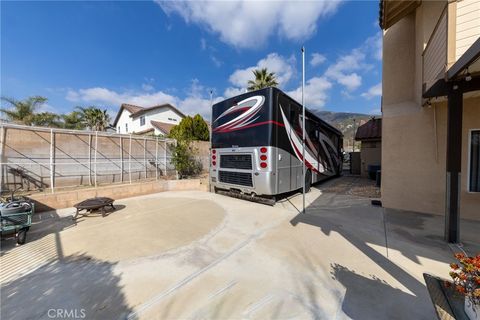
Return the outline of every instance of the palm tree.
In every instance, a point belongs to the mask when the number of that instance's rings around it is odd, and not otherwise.
[[[37,113],[33,115],[32,125],[36,126],[53,127],[61,127],[60,116],[54,113],[48,112],[43,112],[41,113]]]
[[[263,69],[258,69],[253,71],[254,77],[255,75],[255,80],[249,80],[248,83],[248,91],[252,91],[268,87],[274,87],[278,85],[278,82],[276,81],[276,77],[275,73],[271,72],[268,72],[267,68],[261,68]]]
[[[63,121],[63,127],[66,129],[71,129],[80,130],[85,129],[85,125],[82,118],[82,113],[78,111],[73,111],[67,114],[63,114],[61,117]]]
[[[6,102],[11,106],[8,108],[1,108],[0,111],[4,113],[10,121],[20,124],[29,125],[33,125],[35,120],[35,112],[38,108],[41,105],[47,101],[47,98],[39,96],[33,96],[23,100],[17,100],[10,98],[3,97],[0,99]]]
[[[92,106],[85,108],[81,107],[77,107],[81,115],[82,123],[91,130],[98,131],[105,131],[109,127],[110,117],[107,112],[107,110],[102,110],[94,106]]]

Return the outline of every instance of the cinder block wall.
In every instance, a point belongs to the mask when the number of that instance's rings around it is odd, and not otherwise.
[[[111,185],[95,188],[85,188],[68,191],[64,191],[56,193],[39,193],[28,197],[35,202],[35,206],[36,212],[72,207],[77,203],[86,199],[96,197],[109,197],[116,200],[130,197],[167,191],[185,191],[189,190],[208,191],[207,179],[191,179],[187,180],[164,180],[143,182],[128,184]]]

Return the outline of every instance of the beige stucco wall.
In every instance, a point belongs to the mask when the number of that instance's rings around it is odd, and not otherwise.
[[[446,142],[447,106],[446,101],[433,103],[431,107],[424,107],[421,96],[422,82],[422,52],[440,14],[445,2],[423,2],[422,6],[415,12],[384,32],[383,51],[382,159],[382,202],[385,207],[444,215],[445,209],[446,163]],[[467,193],[467,147],[469,129],[480,127],[480,98],[469,98],[464,101],[464,122],[463,131],[461,213],[462,218],[480,219],[480,194]]]
[[[381,141],[375,142],[364,141],[361,145],[361,175],[367,178],[368,174],[368,165],[381,165]]]

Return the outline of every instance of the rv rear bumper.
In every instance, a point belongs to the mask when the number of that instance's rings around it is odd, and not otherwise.
[[[211,170],[210,175],[211,185],[219,189],[239,191],[246,194],[265,195],[276,195],[275,185],[276,181],[276,176],[274,172],[248,172],[241,170],[213,169],[215,170]],[[227,183],[221,181],[220,176],[222,171],[235,173],[236,172],[246,175],[246,174],[251,175],[251,180],[252,184],[251,186],[234,183]]]

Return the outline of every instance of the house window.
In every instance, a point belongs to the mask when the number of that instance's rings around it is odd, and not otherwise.
[[[119,125],[118,128],[117,132],[120,133],[121,127]]]
[[[469,192],[480,192],[480,129],[478,130],[472,130],[470,137],[470,154],[469,183]]]
[[[176,122],[179,120],[172,118],[168,118],[168,120]]]
[[[126,123],[125,126],[125,130],[128,134],[128,123]]]
[[[144,126],[145,124],[145,116],[141,116],[140,119],[140,126]]]

